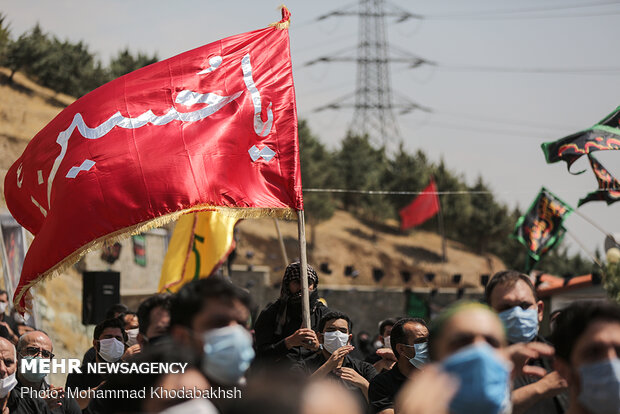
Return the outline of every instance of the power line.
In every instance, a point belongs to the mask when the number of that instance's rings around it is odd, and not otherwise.
[[[563,128],[574,130],[584,129],[582,127],[570,125],[550,124],[545,124],[536,122],[511,119],[507,118],[483,116],[454,111],[440,110],[434,110],[433,112],[437,114],[445,114],[451,117],[457,117],[469,120],[478,120],[486,122],[497,123],[507,125],[516,125],[534,129],[535,128],[551,129],[555,130]]]
[[[424,64],[431,65],[444,70],[459,71],[482,72],[511,73],[549,74],[567,74],[590,75],[617,75],[620,71],[620,67],[592,67],[572,68],[558,67],[554,68],[532,67],[528,68],[491,66],[459,64],[449,64],[429,61],[425,61]]]
[[[433,192],[425,191],[395,191],[373,190],[336,189],[334,188],[302,188],[303,192],[322,193],[344,193],[353,194],[376,195],[421,195],[425,194],[432,195],[454,195],[477,194],[532,194],[532,191],[509,191],[499,192],[487,190],[469,190],[447,191],[437,191]],[[570,189],[572,190],[563,191],[563,193],[577,193],[582,194],[581,190]]]
[[[543,134],[536,134],[531,131],[527,132],[523,131],[523,132],[513,130],[509,130],[489,128],[471,126],[456,124],[437,122],[429,121],[427,125],[456,130],[466,130],[491,134],[509,135],[518,137],[523,138],[541,139]]]
[[[615,10],[584,14],[535,14],[537,13],[597,7],[611,5],[620,4],[620,1],[614,0],[573,4],[569,5],[549,6],[516,9],[492,10],[469,12],[458,12],[439,14],[420,15],[423,20],[434,20],[471,19],[476,20],[497,19],[514,19],[533,18],[576,17],[586,17],[616,14],[620,12]],[[518,15],[520,12],[527,15]]]
[[[434,192],[420,191],[394,191],[372,190],[361,190],[337,189],[303,188],[303,192],[328,193],[342,193],[355,194],[378,195],[420,195],[424,194],[433,195],[447,195],[480,194],[494,194],[494,192],[488,190],[482,191],[465,190],[459,191],[438,191]]]

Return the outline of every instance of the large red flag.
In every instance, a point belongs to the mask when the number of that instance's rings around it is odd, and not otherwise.
[[[423,194],[421,194],[417,197],[407,206],[399,212],[401,219],[401,230],[405,230],[423,223],[439,212],[440,206],[435,183],[432,178],[429,184],[423,191]]]
[[[285,216],[303,208],[297,134],[297,117],[287,29],[290,13],[284,8],[282,21],[272,27],[226,38],[143,68],[112,81],[76,101],[64,110],[36,135],[5,177],[5,197],[11,213],[35,237],[26,257],[14,300],[19,309],[23,309],[27,290],[43,278],[61,271],[90,250],[121,235],[139,232],[177,218],[181,214],[210,207],[243,217],[267,215]]]

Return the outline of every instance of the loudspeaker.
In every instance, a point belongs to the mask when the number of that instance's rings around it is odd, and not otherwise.
[[[101,323],[105,318],[106,311],[110,306],[120,302],[120,272],[108,271],[88,272],[83,272],[83,291],[82,314],[82,322],[84,325]]]

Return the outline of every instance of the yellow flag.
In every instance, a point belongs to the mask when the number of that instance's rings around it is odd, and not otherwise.
[[[233,233],[237,218],[226,216],[214,211],[202,211],[184,215],[178,220],[164,260],[159,286],[159,292],[176,292],[186,283],[196,279],[208,277],[218,265],[225,260],[234,247],[234,240]]]

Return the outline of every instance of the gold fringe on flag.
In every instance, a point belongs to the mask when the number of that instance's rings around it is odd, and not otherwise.
[[[22,287],[17,293],[14,299],[14,308],[21,313],[27,311],[18,304],[23,296],[28,292],[25,298],[26,303],[31,303],[32,298],[28,290],[38,283],[48,278],[53,278],[61,274],[68,268],[77,262],[85,255],[100,248],[105,245],[110,245],[116,242],[147,231],[154,228],[161,227],[177,219],[182,215],[192,212],[203,211],[216,211],[224,215],[241,219],[248,218],[261,218],[266,217],[290,220],[296,218],[296,210],[289,208],[240,208],[204,205],[198,205],[162,216],[122,229],[101,237],[86,244],[76,250],[64,259]]]

